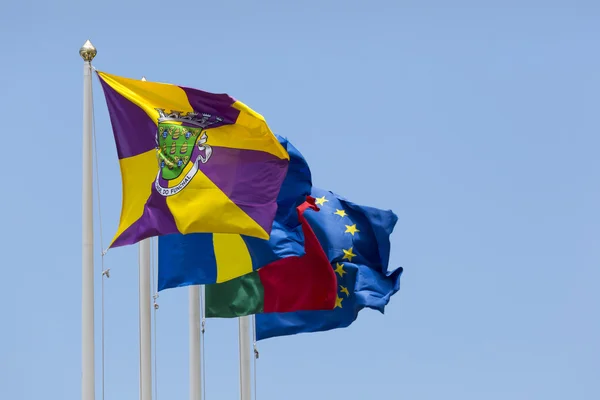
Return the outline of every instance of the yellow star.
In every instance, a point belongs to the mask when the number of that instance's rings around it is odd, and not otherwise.
[[[339,274],[341,278],[347,272],[343,270],[343,264],[341,263],[336,263],[336,267],[335,272]]]
[[[360,232],[356,227],[356,224],[353,225],[344,225],[346,226],[346,230],[345,233],[349,233],[352,234],[353,237],[355,233]]]
[[[347,259],[350,262],[352,262],[352,258],[356,256],[357,255],[352,253],[353,248],[351,246],[348,250],[344,249],[342,249],[344,253],[344,255],[343,259]]]
[[[349,296],[349,292],[347,288],[341,285],[340,284],[341,292],[346,294],[347,298]]]
[[[324,205],[324,203],[330,201],[326,199],[324,195],[323,197],[319,198],[316,198],[316,204],[319,205]]]
[[[341,217],[347,216],[346,211],[342,209],[343,210],[336,209],[336,212],[333,214],[339,215]]]
[[[342,308],[342,301],[343,299],[339,297],[336,296],[336,303],[334,308]]]

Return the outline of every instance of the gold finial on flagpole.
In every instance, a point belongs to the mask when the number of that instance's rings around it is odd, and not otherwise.
[[[79,53],[83,60],[87,62],[91,62],[96,55],[97,54],[97,50],[96,49],[88,39],[81,48],[80,47]]]

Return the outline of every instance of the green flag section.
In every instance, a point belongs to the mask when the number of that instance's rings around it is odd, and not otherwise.
[[[264,294],[265,290],[260,278],[258,270],[249,274],[223,283],[217,284],[206,285],[205,294],[206,308],[205,312],[207,317],[216,317],[229,318],[261,313],[264,312]]]
[[[262,313],[287,312],[310,310],[330,310],[334,308],[337,295],[337,281],[331,265],[314,232],[305,218],[304,213],[309,208],[315,211],[319,211],[314,198],[308,196],[307,201],[296,208],[304,236],[305,255],[293,256],[280,259],[263,267],[256,271],[222,283],[205,285],[206,317],[230,318]]]

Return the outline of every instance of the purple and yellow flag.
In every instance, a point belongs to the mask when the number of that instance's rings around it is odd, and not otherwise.
[[[244,104],[225,94],[214,94],[182,86],[130,79],[98,72],[107,102],[120,163],[123,190],[122,207],[119,227],[110,247],[129,245],[149,237],[177,233],[230,233],[268,239],[277,208],[277,198],[289,164],[289,155],[269,128],[264,118]]]

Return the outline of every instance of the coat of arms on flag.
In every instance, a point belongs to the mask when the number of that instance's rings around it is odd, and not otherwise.
[[[207,163],[212,154],[212,147],[207,143],[208,139],[205,129],[214,124],[222,121],[224,119],[205,113],[190,112],[184,113],[175,110],[167,114],[164,109],[156,108],[159,114],[156,138],[157,154],[160,170],[156,180],[156,189],[162,196],[169,196],[179,193],[191,180],[198,171],[198,162]],[[161,180],[168,182],[179,178],[191,161],[193,163],[179,183],[174,187],[170,188],[166,185],[161,184]]]

